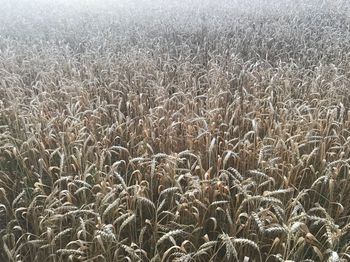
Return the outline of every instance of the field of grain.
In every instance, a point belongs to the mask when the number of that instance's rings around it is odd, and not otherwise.
[[[76,1],[23,1],[5,1],[0,10],[0,261],[23,262],[98,261],[184,261],[270,261],[350,261],[350,5],[345,1],[295,1],[289,0],[215,1],[184,0],[172,1]]]

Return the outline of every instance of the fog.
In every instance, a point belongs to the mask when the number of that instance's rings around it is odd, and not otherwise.
[[[22,37],[36,34],[37,37],[65,28],[71,30],[84,30],[83,27],[88,27],[90,31],[110,28],[117,24],[123,27],[124,31],[137,26],[142,32],[149,28],[164,25],[169,25],[180,31],[198,27],[204,23],[212,27],[219,29],[226,26],[232,26],[232,21],[237,21],[241,18],[248,18],[253,22],[261,18],[266,19],[285,16],[296,17],[303,14],[310,15],[317,13],[341,14],[347,17],[349,5],[348,1],[340,0],[335,1],[323,0],[302,1],[298,0],[263,0],[243,1],[235,0],[229,1],[219,0],[215,1],[201,0],[177,0],[173,1],[157,0],[153,1],[149,0],[121,0],[117,1],[107,0],[100,1],[96,0],[63,0],[51,1],[47,0],[19,1],[5,0],[0,7],[0,35]]]
[[[4,2],[0,7],[0,16],[1,26],[3,29],[16,23],[22,24],[25,28],[25,24],[32,23],[36,25],[53,25],[49,23],[77,20],[78,21],[92,19],[98,19],[99,22],[108,23],[112,20],[125,19],[142,22],[150,22],[147,20],[175,22],[170,19],[183,20],[196,23],[198,18],[204,15],[218,19],[223,19],[227,16],[237,16],[244,15],[252,17],[282,15],[297,15],[302,13],[323,12],[331,12],[348,14],[348,9],[349,5],[348,1],[342,0],[331,1],[329,0],[313,0],[309,1],[295,0],[257,0],[247,1],[233,0],[229,1],[221,0],[214,1],[204,0],[176,0],[172,1],[168,0],[120,0],[116,1],[110,0],[104,0],[100,1],[96,0],[61,0],[53,1],[49,0],[21,1],[3,0]]]

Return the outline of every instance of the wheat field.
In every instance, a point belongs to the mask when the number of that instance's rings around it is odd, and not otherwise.
[[[350,261],[350,5],[345,1],[293,1],[289,0],[217,1],[181,0],[175,1],[75,1],[24,1],[4,2],[0,10],[0,261],[38,262],[83,261],[147,261],[152,262],[179,261],[270,261]]]

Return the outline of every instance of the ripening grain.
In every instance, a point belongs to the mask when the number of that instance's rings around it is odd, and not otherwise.
[[[154,1],[84,2],[59,0],[55,3],[32,1],[15,7],[9,2],[0,13],[0,71],[0,261],[153,261],[350,261],[350,96],[350,56],[349,3],[340,0],[331,2],[314,0],[307,4],[296,1],[272,1],[255,0],[247,7],[243,1]]]

